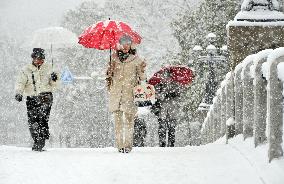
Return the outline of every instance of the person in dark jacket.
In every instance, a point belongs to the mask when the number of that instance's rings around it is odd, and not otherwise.
[[[155,103],[151,108],[151,112],[155,114],[158,119],[159,126],[158,128],[159,142],[159,146],[162,147],[174,147],[175,143],[175,131],[177,123],[177,121],[180,109],[180,92],[176,89],[178,89],[178,86],[171,85],[169,84],[161,83],[155,86],[156,94],[157,99]],[[167,142],[166,137],[168,137],[168,141]]]
[[[26,95],[26,102],[28,118],[28,123],[31,136],[34,142],[32,149],[34,151],[43,151],[43,147],[45,146],[45,140],[49,138],[49,128],[48,124],[50,112],[53,101],[53,96],[52,92],[58,85],[58,74],[52,71],[52,66],[44,63],[45,55],[44,50],[40,48],[34,48],[31,55],[32,59],[32,63],[23,68],[18,77],[16,84],[16,92],[15,99],[19,102],[23,101],[23,96]]]

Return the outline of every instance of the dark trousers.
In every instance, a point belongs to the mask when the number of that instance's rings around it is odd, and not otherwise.
[[[133,146],[136,147],[144,147],[145,145],[145,140],[147,132],[147,129],[146,124],[144,119],[135,117],[134,120],[134,127],[133,142]]]
[[[28,123],[31,136],[34,141],[33,150],[38,150],[40,151],[45,145],[45,140],[50,138],[49,137],[49,128],[48,124],[50,113],[51,108],[53,100],[53,98],[52,93],[45,93],[44,92],[45,96],[38,97],[40,96],[28,96],[26,101],[28,118]]]
[[[175,141],[175,134],[176,120],[174,119],[160,119],[160,118],[158,119],[159,125],[158,131],[159,137],[159,146],[162,147],[174,147]],[[166,144],[166,138],[168,132],[168,144]]]

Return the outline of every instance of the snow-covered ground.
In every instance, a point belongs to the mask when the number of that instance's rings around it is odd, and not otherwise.
[[[0,184],[7,184],[97,184],[135,184],[168,184],[172,183],[179,184],[239,184],[284,184],[284,159],[273,160],[269,165],[266,154],[266,144],[257,148],[253,147],[252,138],[243,142],[242,137],[239,136],[230,141],[228,145],[224,144],[224,139],[221,139],[215,143],[197,147],[169,148],[136,148],[129,154],[123,154],[119,153],[113,148],[87,149],[68,149],[50,148],[45,152],[38,153],[30,151],[30,148],[26,148],[5,146],[0,146]]]

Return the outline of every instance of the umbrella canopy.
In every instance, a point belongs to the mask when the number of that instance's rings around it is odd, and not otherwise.
[[[117,44],[121,36],[126,35],[130,36],[135,44],[140,44],[141,42],[141,37],[138,33],[131,29],[131,27],[125,23],[121,21],[107,20],[109,21],[101,21],[87,28],[79,37],[79,41],[78,43],[83,45],[84,47],[89,48],[93,48],[101,50],[112,49],[117,49]]]
[[[75,46],[77,43],[77,36],[72,32],[62,27],[48,27],[46,28],[38,29],[33,33],[32,38],[27,44],[26,42],[26,46],[30,48],[38,48],[49,49],[52,47],[53,49],[64,48],[69,48]]]
[[[154,86],[160,83],[176,83],[176,84],[184,86],[190,84],[192,81],[194,77],[193,71],[189,68],[186,66],[169,66],[163,68],[154,74],[149,80],[149,84],[154,85]]]

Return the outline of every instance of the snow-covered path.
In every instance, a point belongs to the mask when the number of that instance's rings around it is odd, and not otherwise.
[[[0,184],[7,184],[97,184],[153,184],[211,184],[215,183],[222,184],[246,184],[283,183],[284,179],[284,159],[280,159],[268,164],[266,159],[265,146],[254,149],[250,140],[240,143],[241,138],[237,138],[228,145],[223,144],[222,142],[196,147],[172,148],[136,148],[129,154],[123,154],[119,153],[113,148],[87,149],[49,149],[46,152],[38,153],[30,151],[30,148],[24,148],[5,146],[0,146]]]

